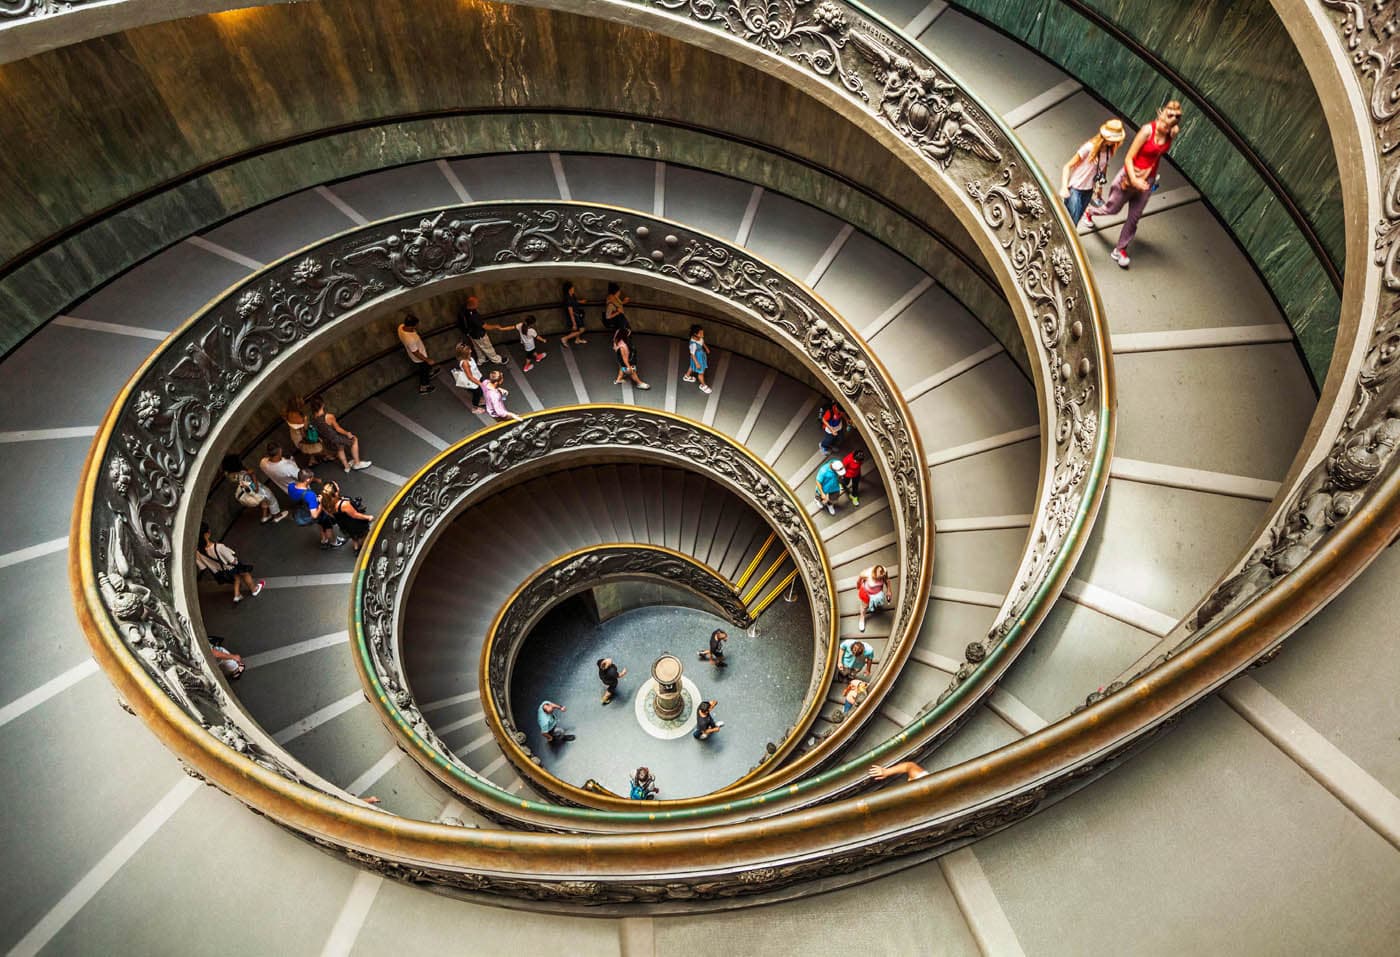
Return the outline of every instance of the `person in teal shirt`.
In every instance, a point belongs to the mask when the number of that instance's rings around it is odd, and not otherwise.
[[[818,504],[826,508],[829,514],[834,515],[836,511],[835,503],[841,492],[845,470],[841,461],[834,459],[821,464],[816,473],[816,499]]]
[[[849,639],[840,644],[840,665],[842,678],[849,680],[858,676],[869,677],[874,660],[874,648],[859,640]]]
[[[539,707],[537,717],[539,729],[547,742],[551,744],[562,741],[571,741],[575,739],[574,735],[567,733],[559,727],[559,720],[557,715],[567,710],[565,706],[546,700]]]

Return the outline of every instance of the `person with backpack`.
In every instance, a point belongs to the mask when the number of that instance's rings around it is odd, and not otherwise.
[[[339,486],[333,482],[327,482],[321,488],[321,507],[331,513],[339,530],[351,542],[353,551],[359,552],[374,520],[374,516],[363,512],[364,505],[360,499],[343,497]]]
[[[820,418],[822,429],[822,437],[819,445],[821,452],[829,454],[839,444],[846,432],[847,422],[839,405],[833,402],[822,411]]]
[[[615,282],[608,282],[604,311],[604,325],[607,330],[615,333],[619,330],[625,329],[630,331],[630,324],[625,312],[625,306],[630,300],[622,291],[620,285]]]
[[[635,800],[655,800],[660,788],[656,785],[654,776],[646,766],[640,766],[630,780],[630,799]]]
[[[337,458],[347,473],[369,468],[373,462],[361,459],[358,436],[342,427],[334,414],[328,411],[323,397],[315,396],[308,401],[309,423],[307,434],[308,440],[321,442],[329,454]]]
[[[619,370],[615,379],[614,385],[622,385],[626,376],[638,390],[650,390],[650,385],[640,379],[637,367],[637,352],[632,344],[630,327],[624,325],[617,328],[613,334],[612,347],[615,352],[619,366]]]
[[[208,571],[218,584],[232,584],[234,588],[233,604],[242,603],[245,588],[253,598],[258,596],[266,585],[265,581],[252,579],[253,565],[239,561],[237,554],[228,545],[213,541],[211,529],[207,523],[202,523],[199,531],[200,541],[195,556],[197,570]]]
[[[816,500],[819,505],[826,508],[830,515],[836,515],[836,502],[842,492],[842,483],[845,473],[844,466],[840,460],[832,459],[820,465],[816,473]]]
[[[222,459],[221,467],[229,481],[233,484],[235,500],[245,507],[261,509],[261,523],[279,522],[286,518],[288,513],[284,511],[271,490],[265,485],[257,480],[252,471],[244,466],[236,455],[229,454]]]
[[[710,394],[712,390],[705,381],[705,376],[708,366],[709,349],[704,340],[704,331],[702,325],[695,324],[690,327],[689,354],[689,368],[682,381],[689,382],[699,382],[699,390],[705,394]]]

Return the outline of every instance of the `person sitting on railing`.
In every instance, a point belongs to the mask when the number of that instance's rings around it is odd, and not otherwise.
[[[294,459],[285,455],[283,447],[278,442],[270,442],[266,447],[266,456],[259,461],[259,468],[266,478],[285,494],[298,477],[300,468]]]
[[[859,640],[849,639],[840,643],[840,665],[838,669],[838,677],[842,680],[848,680],[858,677],[869,678],[875,660],[873,647]]]
[[[615,696],[620,679],[628,673],[626,668],[619,669],[611,658],[604,657],[597,660],[598,674],[605,688],[601,701],[602,705],[607,705]]]
[[[875,565],[860,572],[857,578],[857,590],[861,605],[860,612],[859,629],[861,633],[865,633],[867,616],[887,608],[890,598],[890,589],[888,573],[883,565]]]
[[[494,419],[501,421],[517,421],[522,417],[509,411],[505,405],[505,398],[509,395],[509,391],[502,386],[504,375],[501,370],[492,370],[482,381],[482,392],[487,413]]]
[[[195,556],[197,568],[202,571],[209,571],[218,584],[232,584],[234,588],[233,602],[238,605],[243,599],[244,588],[254,597],[260,594],[266,583],[262,580],[254,581],[251,574],[254,566],[239,561],[237,554],[228,545],[213,541],[211,529],[207,523],[202,523],[200,529],[200,541]]]
[[[838,460],[833,459],[824,463],[816,471],[816,500],[819,505],[825,507],[829,514],[836,515],[836,502],[841,493],[842,485],[842,480],[845,474],[844,465]]]
[[[884,780],[902,774],[906,775],[907,780],[912,781],[928,776],[929,772],[917,763],[910,761],[905,761],[884,767],[873,764],[868,770],[869,777],[873,780]]]
[[[712,715],[712,709],[718,705],[717,700],[701,701],[696,710],[696,727],[692,734],[693,738],[700,740],[706,740],[724,726],[724,722],[715,720]]]
[[[724,643],[728,640],[728,633],[722,629],[716,629],[710,637],[708,650],[703,650],[698,653],[699,660],[712,662],[716,667],[727,667],[728,663],[725,659]]]
[[[235,500],[244,507],[261,509],[261,523],[280,522],[289,514],[283,510],[270,489],[256,479],[251,470],[245,467],[236,455],[230,454],[223,457],[221,467],[229,481],[233,484]]]
[[[860,502],[858,497],[860,488],[861,470],[867,456],[864,450],[856,449],[846,455],[842,462],[844,473],[841,483],[842,491],[846,494],[852,506],[859,506]]]
[[[630,799],[635,800],[655,800],[660,788],[656,785],[654,776],[646,766],[640,766],[630,780]]]
[[[539,728],[546,742],[552,744],[575,740],[575,735],[568,733],[560,727],[557,715],[566,711],[566,707],[560,704],[546,700],[539,706],[537,718]]]
[[[334,414],[328,411],[323,398],[315,395],[309,400],[307,409],[311,427],[315,429],[328,455],[338,459],[347,473],[369,468],[373,462],[360,459],[360,449],[358,436],[342,427]]]

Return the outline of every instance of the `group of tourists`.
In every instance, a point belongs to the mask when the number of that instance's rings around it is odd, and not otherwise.
[[[1110,256],[1124,270],[1130,266],[1128,247],[1135,237],[1139,221],[1158,185],[1160,164],[1181,132],[1182,107],[1178,100],[1167,100],[1159,109],[1154,119],[1140,129],[1129,146],[1122,165],[1114,172],[1112,159],[1127,136],[1123,124],[1118,118],[1109,119],[1101,125],[1096,135],[1082,145],[1062,168],[1060,192],[1073,223],[1078,225],[1081,220],[1090,228],[1094,228],[1094,217],[1116,214],[1126,206],[1127,213]]]

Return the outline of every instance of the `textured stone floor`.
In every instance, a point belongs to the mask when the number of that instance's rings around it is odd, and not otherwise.
[[[644,764],[657,776],[663,798],[679,798],[708,793],[736,780],[756,764],[768,741],[778,741],[800,712],[812,660],[810,618],[804,598],[789,606],[779,601],[760,621],[759,636],[751,638],[711,613],[668,605],[637,609],[595,626],[574,603],[566,603],[541,622],[520,655],[512,680],[512,705],[517,725],[530,733],[529,747],[542,756],[548,770],[576,786],[592,778],[613,792],[625,794],[632,771]],[[651,664],[666,651],[682,659],[685,676],[695,682],[702,697],[720,701],[714,712],[726,727],[705,742],[696,742],[688,732],[674,739],[653,738],[639,725],[635,713],[636,694],[650,677]],[[546,698],[567,706],[562,725],[576,735],[576,741],[550,746],[537,731],[536,708]],[[629,671],[612,703],[603,707],[595,661],[606,654]],[[729,631],[728,668],[719,669],[697,659],[696,652],[706,646],[709,634],[719,626]]]

